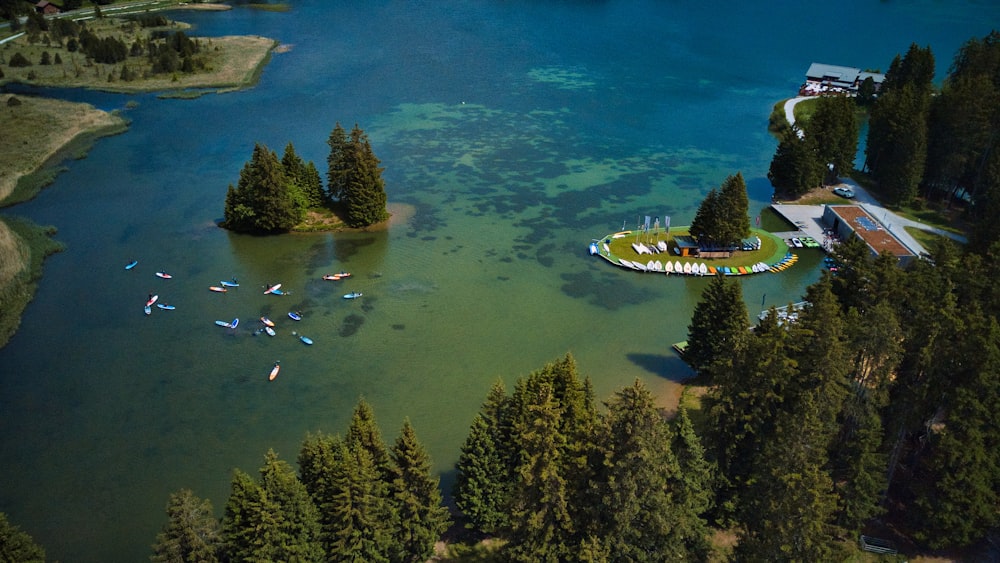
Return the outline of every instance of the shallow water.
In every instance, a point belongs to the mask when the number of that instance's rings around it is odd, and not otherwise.
[[[185,101],[71,91],[52,93],[115,110],[137,100],[129,133],[102,140],[35,200],[6,211],[57,226],[68,251],[52,257],[20,331],[0,354],[2,482],[0,508],[48,549],[50,557],[68,561],[135,561],[147,557],[169,493],[185,486],[212,500],[221,516],[233,466],[254,472],[268,447],[293,462],[305,431],[343,432],[359,396],[371,401],[388,442],[409,416],[446,482],[471,419],[494,380],[516,378],[571,351],[601,398],[639,377],[661,397],[670,397],[690,373],[669,348],[681,340],[706,279],[642,275],[617,269],[587,255],[589,240],[634,224],[642,215],[670,215],[674,225],[688,224],[705,192],[739,170],[746,176],[754,214],[771,198],[766,171],[776,143],[765,130],[773,103],[793,95],[811,61],[883,69],[912,42],[932,45],[941,73],[960,43],[995,27],[1000,9],[992,4],[850,2],[831,14],[820,6],[689,6],[655,2],[383,2],[358,7],[306,0],[286,14],[238,8],[226,13],[176,13],[206,35],[260,34],[292,45],[290,52],[275,55],[254,89]],[[327,137],[335,121],[364,128],[383,163],[389,199],[413,214],[387,232],[252,237],[216,229],[227,184],[235,182],[256,141],[280,152],[288,142],[324,170]],[[820,254],[806,251],[796,266],[780,275],[751,276],[741,281],[750,312],[796,300],[819,274]],[[151,291],[178,309],[143,316],[142,303]],[[254,335],[254,319],[265,314],[278,322],[278,336]],[[223,295],[206,289],[235,275],[242,286]],[[355,274],[346,281],[324,282],[320,275],[345,269]],[[289,296],[264,296],[262,286],[280,281]],[[240,317],[235,332],[212,324]],[[283,371],[269,384],[267,373],[278,359]],[[352,302],[340,296],[355,289],[365,296]],[[314,346],[304,346],[291,332],[312,337]],[[304,312],[301,323],[287,319],[290,309]],[[174,274],[170,281],[154,277],[158,269]]]

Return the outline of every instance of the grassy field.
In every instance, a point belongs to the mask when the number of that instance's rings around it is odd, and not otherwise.
[[[90,105],[43,98],[7,95],[0,95],[0,150],[0,207],[29,199],[45,181],[51,179],[51,173],[36,174],[37,170],[71,143],[75,139],[118,133],[126,130],[127,122],[120,117],[94,108]]]
[[[124,62],[113,64],[95,63],[80,52],[71,52],[63,45],[45,41],[48,35],[43,35],[43,40],[31,44],[26,36],[0,46],[0,64],[4,64],[4,80],[41,86],[78,87],[120,92],[140,92],[193,89],[230,89],[254,84],[277,42],[271,39],[255,36],[191,37],[201,42],[201,51],[197,56],[204,65],[204,69],[189,73],[180,72],[152,74],[152,62],[144,55],[128,57]],[[130,46],[138,40],[142,45],[154,32],[174,32],[186,29],[187,25],[174,22],[167,26],[155,28],[143,28],[129,19],[115,17],[86,21],[87,28],[99,37],[113,37]],[[25,67],[12,67],[7,63],[18,52],[32,64]],[[41,64],[45,53],[51,64]]]

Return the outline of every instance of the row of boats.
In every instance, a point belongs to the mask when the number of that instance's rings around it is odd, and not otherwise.
[[[705,263],[672,261],[651,260],[645,263],[619,258],[618,261],[621,266],[638,271],[670,274],[691,275],[701,276],[722,274],[732,276],[781,271],[789,267],[797,261],[797,255],[788,252],[780,261],[770,265],[763,262],[759,262],[748,266],[710,266]]]

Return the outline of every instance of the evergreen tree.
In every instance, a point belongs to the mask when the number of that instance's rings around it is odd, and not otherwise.
[[[703,559],[706,554],[705,525],[691,504],[684,506],[685,490],[678,482],[680,469],[671,449],[671,435],[668,424],[656,408],[651,395],[637,380],[633,385],[620,390],[609,403],[604,434],[602,441],[606,450],[603,474],[599,482],[603,484],[602,523],[599,534],[608,550],[616,559],[631,561],[694,560]]]
[[[726,178],[721,186],[720,193],[722,220],[719,226],[720,230],[719,239],[724,244],[737,247],[742,240],[750,235],[749,201],[745,182],[741,173],[737,173]]]
[[[815,140],[818,163],[827,175],[827,180],[833,183],[839,177],[847,174],[854,169],[854,161],[857,151],[859,128],[854,114],[856,105],[850,98],[839,96],[825,96],[818,99],[816,109],[806,126],[805,131],[806,136]]]
[[[353,413],[351,422],[346,439],[347,447],[353,451],[360,449],[366,450],[371,458],[383,482],[388,483],[392,481],[391,458],[384,442],[371,405],[362,398],[358,402]]]
[[[395,527],[393,514],[385,496],[386,488],[368,450],[361,447],[351,450],[344,443],[338,456],[344,460],[331,477],[331,485],[335,493],[331,508],[332,532],[328,556],[331,561],[362,561],[376,563],[389,563],[389,553],[397,552],[392,537],[392,531]]]
[[[930,453],[922,458],[917,474],[914,522],[916,529],[916,537],[932,547],[965,546],[981,539],[1000,524],[1000,427],[995,416],[1000,406],[1000,329],[995,318],[986,321],[978,311],[972,313],[973,319],[962,340],[969,343],[965,356],[969,361],[957,379],[955,389],[945,396],[946,418],[939,423],[931,425]]]
[[[418,563],[426,561],[433,555],[435,544],[449,525],[450,520],[447,510],[442,505],[442,500],[438,479],[431,477],[431,464],[429,456],[418,440],[410,423],[407,418],[391,454],[394,462],[393,500],[400,518],[396,543],[401,549],[391,560],[406,563]]]
[[[456,467],[457,471],[454,492],[456,506],[460,509],[468,520],[467,526],[488,533],[495,533],[505,527],[508,521],[506,516],[507,492],[510,488],[507,471],[488,423],[482,415],[477,414],[473,421],[470,431],[461,449],[461,453]]]
[[[758,459],[758,464],[739,513],[740,526],[739,541],[734,553],[736,560],[755,561],[829,561],[835,559],[834,529],[832,525],[836,502],[830,477],[823,469],[826,459],[826,434],[823,422],[818,418],[819,394],[811,392],[799,402],[795,411],[781,416]]]
[[[325,561],[325,554],[320,541],[320,528],[318,511],[304,485],[299,481],[290,465],[280,459],[272,449],[265,456],[265,464],[260,470],[262,488],[275,510],[276,531],[269,539],[273,547],[272,553],[275,561],[320,562]]]
[[[691,225],[689,229],[690,234],[698,240],[707,243],[716,243],[715,233],[718,229],[718,225],[722,214],[722,205],[721,196],[717,188],[712,188],[705,197],[699,206]]]
[[[309,433],[304,440],[298,459],[301,480],[318,510],[320,529],[319,538],[324,549],[331,559],[336,552],[334,544],[338,537],[342,521],[337,517],[339,496],[342,492],[337,486],[343,482],[338,479],[347,473],[347,450],[342,439],[338,436],[331,436],[320,433],[314,434]]]
[[[789,334],[783,325],[778,323],[777,312],[773,307],[752,333],[747,330],[746,341],[723,363],[719,363],[712,371],[714,384],[704,399],[708,420],[707,445],[718,466],[721,487],[718,498],[721,519],[729,518],[737,512],[742,492],[751,481],[755,466],[766,439],[774,432],[775,419],[783,407],[787,386],[794,376],[796,365],[790,356]]]
[[[373,152],[367,136],[356,124],[350,133],[349,148],[346,152],[346,165],[347,171],[343,194],[341,201],[346,211],[346,222],[353,227],[362,227],[383,221],[389,217],[386,210],[387,198],[384,188],[384,182],[381,176],[383,169],[379,166],[380,162]]]
[[[905,85],[900,89],[881,94],[872,110],[866,147],[867,165],[885,197],[893,204],[902,205],[908,204],[917,194],[917,187],[923,176],[927,150],[927,99],[913,86]]]
[[[296,198],[302,208],[317,208],[324,206],[324,199],[321,181],[315,166],[311,161],[307,165],[295,151],[294,147],[290,141],[286,146],[281,162],[286,176],[294,186]]]
[[[552,382],[541,381],[536,387],[537,391],[526,400],[524,416],[515,423],[516,440],[521,450],[520,461],[516,473],[519,483],[512,496],[510,545],[506,548],[510,561],[549,562],[554,563],[571,559],[574,524],[571,519],[566,480],[562,466],[566,439],[559,429],[562,412],[555,395]]]
[[[269,499],[265,490],[246,473],[236,468],[233,475],[230,495],[227,501],[222,527],[224,542],[225,559],[231,561],[277,561],[276,550],[270,539],[279,535],[279,524],[277,520],[278,507]]]
[[[491,388],[487,399],[473,422],[470,432],[463,445],[458,463],[454,491],[455,503],[469,520],[469,527],[488,533],[495,533],[508,527],[508,507],[510,492],[514,482],[514,472],[517,462],[516,449],[512,444],[511,430],[512,418],[509,413],[511,400],[507,396],[502,382],[497,381]]]
[[[169,520],[157,536],[151,560],[156,563],[179,563],[191,561],[210,563],[219,561],[222,546],[219,523],[214,517],[211,502],[196,497],[190,489],[183,489],[171,495],[166,510]]]
[[[257,143],[254,149],[252,159],[242,168],[237,188],[230,186],[227,192],[223,226],[232,230],[246,232],[277,232],[290,230],[302,219],[302,210],[297,204],[296,198],[276,154],[265,146]]]
[[[821,183],[823,172],[822,166],[816,154],[814,136],[800,136],[798,128],[794,124],[791,129],[783,133],[769,168],[768,179],[777,192],[794,198],[804,194]]]
[[[328,170],[327,174],[328,184],[326,195],[329,204],[336,203],[345,197],[349,169],[348,155],[350,151],[347,134],[343,127],[337,122],[328,139],[327,143],[330,148],[330,153],[328,157]]]
[[[15,563],[45,563],[45,552],[43,548],[35,543],[31,536],[23,531],[18,527],[10,523],[5,513],[0,512],[0,561]]]
[[[746,333],[749,327],[748,315],[744,301],[740,284],[720,275],[712,278],[695,309],[688,330],[688,347],[683,359],[699,374],[708,373],[709,368],[715,363],[723,360],[734,353],[738,339]]]

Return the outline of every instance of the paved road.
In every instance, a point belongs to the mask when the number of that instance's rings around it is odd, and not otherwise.
[[[918,255],[925,250],[904,228],[908,227],[923,230],[947,237],[963,244],[967,243],[966,237],[932,226],[897,215],[883,206],[863,188],[849,178],[841,178],[839,182],[850,187],[855,193],[855,201],[859,204],[873,217],[882,223],[883,227],[892,234],[914,253]],[[798,103],[813,98],[799,96],[786,101],[784,107],[786,119],[790,125],[795,123],[794,108]],[[803,132],[799,131],[800,138]]]

